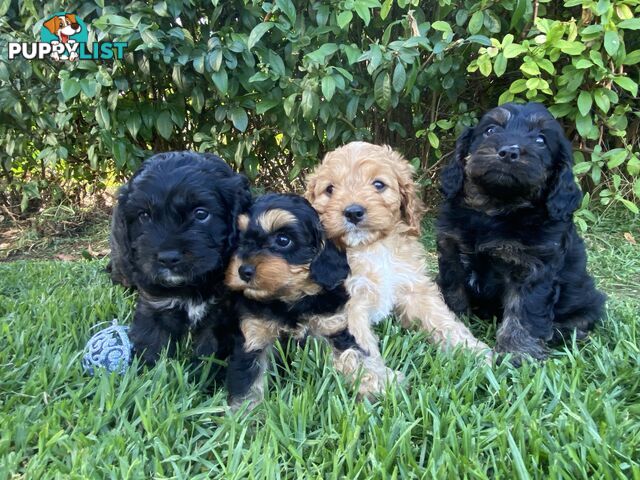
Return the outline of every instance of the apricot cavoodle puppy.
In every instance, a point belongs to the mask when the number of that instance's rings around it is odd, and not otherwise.
[[[423,211],[422,205],[416,194],[412,168],[402,156],[387,146],[379,146],[363,142],[352,142],[327,154],[322,163],[309,178],[306,195],[320,216],[328,237],[346,250],[352,274],[345,282],[351,299],[347,305],[349,331],[370,355],[381,359],[377,339],[371,327],[394,312],[405,327],[416,324],[428,332],[438,344],[451,346],[462,345],[489,354],[489,348],[474,337],[467,327],[448,309],[437,286],[426,274],[424,249],[419,241],[420,223]],[[390,379],[388,369],[380,369],[381,375],[369,383],[371,393],[379,392]]]

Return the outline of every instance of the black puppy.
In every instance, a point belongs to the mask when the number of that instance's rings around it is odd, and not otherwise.
[[[352,373],[347,365],[351,361],[359,362],[364,355],[347,328],[347,320],[344,307],[349,298],[343,282],[350,272],[345,253],[338,250],[332,242],[326,239],[317,213],[306,200],[299,196],[270,194],[257,198],[247,215],[239,216],[241,235],[239,247],[228,268],[226,282],[229,288],[243,293],[237,304],[241,332],[229,361],[227,380],[231,406],[237,406],[248,399],[252,407],[263,398],[263,374],[268,350],[277,338],[287,334],[301,339],[308,332],[327,338],[333,347],[336,367],[346,373]]]
[[[605,296],[594,287],[594,282],[587,272],[585,247],[573,224],[573,213],[581,202],[581,193],[572,174],[572,149],[559,124],[541,104],[533,103],[522,105],[510,103],[489,111],[475,128],[467,129],[458,140],[454,160],[442,171],[441,188],[445,198],[438,221],[439,283],[448,306],[459,314],[470,309],[481,316],[495,316],[502,320],[497,333],[496,350],[527,355],[540,359],[546,356],[546,342],[569,336],[575,331],[578,338],[584,338],[603,313]]]
[[[221,159],[215,155],[190,152],[170,152],[151,156],[119,192],[117,205],[114,212],[111,235],[111,276],[114,281],[137,288],[139,295],[135,316],[129,334],[135,351],[146,364],[154,364],[165,346],[173,355],[176,341],[190,329],[194,335],[194,354],[199,357],[220,353],[217,337],[234,328],[233,319],[225,309],[224,273],[237,241],[237,216],[248,208],[251,199],[247,178],[237,174]],[[229,342],[221,342],[221,348]]]

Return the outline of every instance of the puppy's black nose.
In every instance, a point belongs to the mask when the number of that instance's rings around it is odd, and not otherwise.
[[[520,158],[520,149],[519,145],[507,145],[509,146],[504,146],[499,149],[498,154],[502,160],[510,161],[514,161]]]
[[[243,281],[248,282],[253,278],[256,272],[255,267],[252,265],[243,264],[239,267],[238,272],[240,277]]]
[[[363,219],[365,214],[365,210],[363,206],[356,204],[352,204],[347,207],[343,212],[344,215],[350,223],[357,224]]]
[[[165,251],[160,251],[157,255],[158,262],[166,267],[172,267],[179,263],[182,259],[182,255],[179,251],[175,250],[167,250]]]

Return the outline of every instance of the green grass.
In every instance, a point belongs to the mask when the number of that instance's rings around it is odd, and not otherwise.
[[[389,320],[379,330],[385,358],[390,366],[406,373],[411,389],[394,389],[376,403],[357,401],[352,389],[331,369],[326,345],[310,341],[305,348],[293,351],[288,366],[270,371],[268,393],[264,403],[251,413],[225,414],[225,391],[207,391],[205,379],[188,371],[186,351],[176,359],[163,359],[155,368],[136,374],[133,368],[123,377],[102,374],[94,378],[83,375],[80,363],[81,350],[96,324],[116,318],[129,322],[135,298],[110,284],[102,270],[106,261],[22,261],[0,264],[0,478],[10,478],[296,478],[434,478],[441,479],[484,478],[640,479],[640,247],[625,240],[622,232],[630,231],[640,241],[639,225],[617,220],[600,222],[587,237],[591,268],[599,284],[609,295],[608,316],[589,342],[557,348],[545,364],[528,364],[517,370],[505,364],[489,370],[465,352],[443,353],[425,341],[423,334],[405,331]],[[473,323],[475,333],[490,343],[494,341],[495,325]],[[424,243],[433,252],[433,231],[428,227]]]

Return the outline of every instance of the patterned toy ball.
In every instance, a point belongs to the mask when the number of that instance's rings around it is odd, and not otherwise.
[[[85,372],[93,376],[96,368],[103,368],[110,372],[115,372],[123,375],[131,363],[132,353],[132,346],[127,334],[129,327],[122,325],[118,325],[117,320],[114,319],[111,326],[100,331],[91,337],[85,348],[82,363]]]

